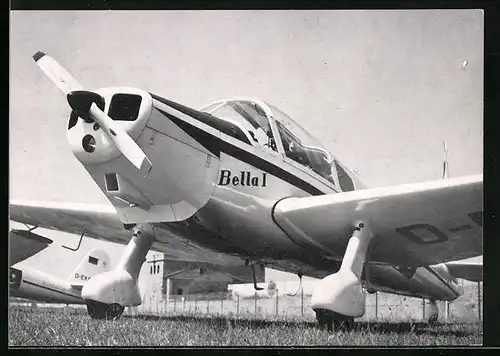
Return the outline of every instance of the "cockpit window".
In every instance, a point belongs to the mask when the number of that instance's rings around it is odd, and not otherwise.
[[[335,164],[338,176],[339,184],[342,191],[354,191],[355,189],[354,184],[352,180],[339,163],[335,160]]]
[[[214,104],[202,110],[209,113],[214,116],[231,122],[248,132],[254,143],[264,146],[269,146],[276,150],[275,145],[270,145],[270,141],[272,141],[272,132],[270,127],[268,118],[264,110],[255,103],[245,100],[234,100],[232,101],[228,101],[221,106]]]
[[[325,149],[310,135],[287,115],[273,106],[268,104],[272,111],[278,130],[285,153],[287,157],[312,170],[335,185],[335,182],[332,169],[333,159],[332,155]]]
[[[256,103],[252,103],[248,101],[241,101],[237,103],[235,102],[229,103],[232,107],[249,121],[255,129],[262,128],[269,129],[269,122],[266,113]]]

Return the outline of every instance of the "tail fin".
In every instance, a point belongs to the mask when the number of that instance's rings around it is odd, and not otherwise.
[[[99,249],[94,249],[89,252],[76,268],[69,276],[67,280],[71,285],[75,287],[82,286],[91,278],[98,274],[108,271],[109,269],[110,262],[108,254],[104,251]]]

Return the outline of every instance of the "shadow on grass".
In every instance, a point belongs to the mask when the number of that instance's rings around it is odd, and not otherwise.
[[[318,328],[317,322],[303,321],[250,319],[236,318],[232,318],[220,316],[188,316],[184,315],[166,316],[144,315],[123,315],[122,318],[127,318],[148,321],[160,321],[164,320],[182,322],[193,322],[205,324],[209,327],[228,327],[229,322],[232,327],[246,327],[254,329],[273,327],[310,328]],[[413,333],[417,335],[442,336],[450,336],[463,337],[478,333],[473,324],[464,324],[460,331],[454,328],[454,324],[440,324],[430,325],[424,322],[408,322],[404,323],[390,322],[355,322],[355,326],[345,331],[362,332],[368,332],[378,334],[389,334],[393,333],[400,334],[404,334]]]

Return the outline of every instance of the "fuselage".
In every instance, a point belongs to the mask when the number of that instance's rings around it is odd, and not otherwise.
[[[109,148],[96,149],[96,154],[82,151],[80,142],[83,134],[99,135],[91,125],[80,120],[78,130],[69,131],[68,136],[76,155],[115,207],[122,220],[129,224],[148,222],[214,251],[242,256],[253,262],[264,263],[270,267],[320,278],[337,271],[340,266],[343,250],[333,255],[307,236],[290,236],[273,220],[273,208],[278,201],[285,198],[338,193],[365,188],[358,177],[316,142],[285,114],[263,101],[244,99],[218,102],[201,111],[195,110],[155,95],[142,92],[142,96],[151,108],[138,107],[135,123],[126,122],[126,129],[152,162],[153,168],[147,177],[140,176],[124,159]],[[455,280],[441,267],[422,267],[407,273],[386,265],[369,265],[369,285],[381,290],[436,299],[453,300],[460,294]],[[113,90],[104,91],[105,95],[113,95]]]
[[[19,268],[13,267],[10,270],[10,296],[52,303],[79,304],[85,304],[81,298],[79,289],[73,288],[68,282],[28,267]]]

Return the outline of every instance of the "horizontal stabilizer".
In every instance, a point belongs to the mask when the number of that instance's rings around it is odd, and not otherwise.
[[[12,229],[9,233],[9,263],[12,265],[29,258],[40,252],[49,246],[53,241],[50,239],[26,230]]]

